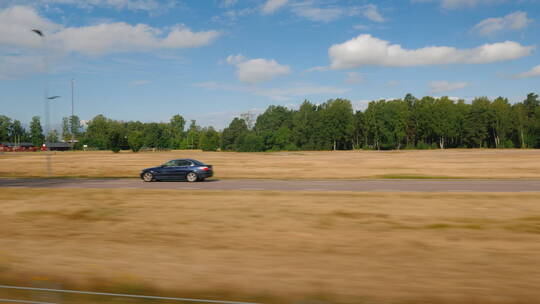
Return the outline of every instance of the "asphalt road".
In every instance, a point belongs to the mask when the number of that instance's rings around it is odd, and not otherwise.
[[[66,179],[62,178],[54,179],[28,179],[0,178],[0,187],[62,188],[113,188],[136,189],[166,189],[189,190],[259,190],[282,191],[358,191],[381,192],[540,192],[540,180],[274,180],[254,179],[232,180],[210,180],[196,183],[180,182],[156,182],[146,183],[138,179]]]

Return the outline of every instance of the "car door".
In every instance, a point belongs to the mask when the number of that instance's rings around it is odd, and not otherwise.
[[[159,169],[159,173],[158,178],[164,180],[169,180],[174,178],[176,169],[176,162],[174,161],[170,161],[166,163]]]
[[[175,166],[172,174],[172,178],[177,179],[185,179],[188,172],[192,164],[190,161],[184,160],[176,160]]]

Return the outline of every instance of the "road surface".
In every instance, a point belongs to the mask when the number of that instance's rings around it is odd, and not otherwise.
[[[0,187],[62,188],[113,188],[136,189],[165,189],[188,190],[257,190],[280,191],[357,191],[380,192],[540,192],[540,180],[269,180],[259,179],[225,180],[210,180],[196,183],[180,182],[156,182],[146,183],[138,179],[69,179],[59,178],[55,179],[5,178],[0,178]]]

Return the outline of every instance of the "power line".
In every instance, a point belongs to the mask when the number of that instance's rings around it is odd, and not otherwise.
[[[22,300],[4,299],[0,299],[0,302],[15,303],[33,304],[55,304],[57,303],[44,302],[32,301]]]
[[[114,293],[98,292],[82,291],[74,290],[54,289],[44,288],[24,287],[20,286],[0,285],[0,288],[11,289],[23,290],[40,291],[77,294],[94,295],[108,296],[119,297],[138,298],[145,299],[162,300],[177,301],[192,302],[205,303],[228,304],[261,304],[261,303],[228,301],[212,300],[185,298],[166,297],[154,296],[141,295],[125,294]],[[52,303],[41,303],[33,302],[39,304],[54,304]]]

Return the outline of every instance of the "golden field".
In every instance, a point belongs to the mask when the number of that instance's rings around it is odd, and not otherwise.
[[[168,160],[176,158],[194,158],[214,166],[217,178],[313,179],[362,179],[385,178],[476,178],[483,179],[512,178],[535,179],[540,178],[540,150],[437,150],[415,151],[345,151],[299,152],[249,153],[223,152],[204,152],[196,150],[180,151],[133,153],[129,152],[113,153],[109,151],[85,152],[56,152],[51,156],[54,176],[85,177],[137,177],[141,169],[162,164]],[[46,153],[6,153],[0,155],[0,177],[38,177],[46,175],[45,165]]]
[[[274,303],[483,303],[536,303],[540,296],[540,193],[466,193],[398,193],[222,191],[137,190],[131,189],[31,189],[2,188],[0,198],[0,283],[103,290]],[[73,299],[64,303],[92,303]],[[124,299],[114,303],[137,303]],[[102,154],[111,158],[120,156]]]

